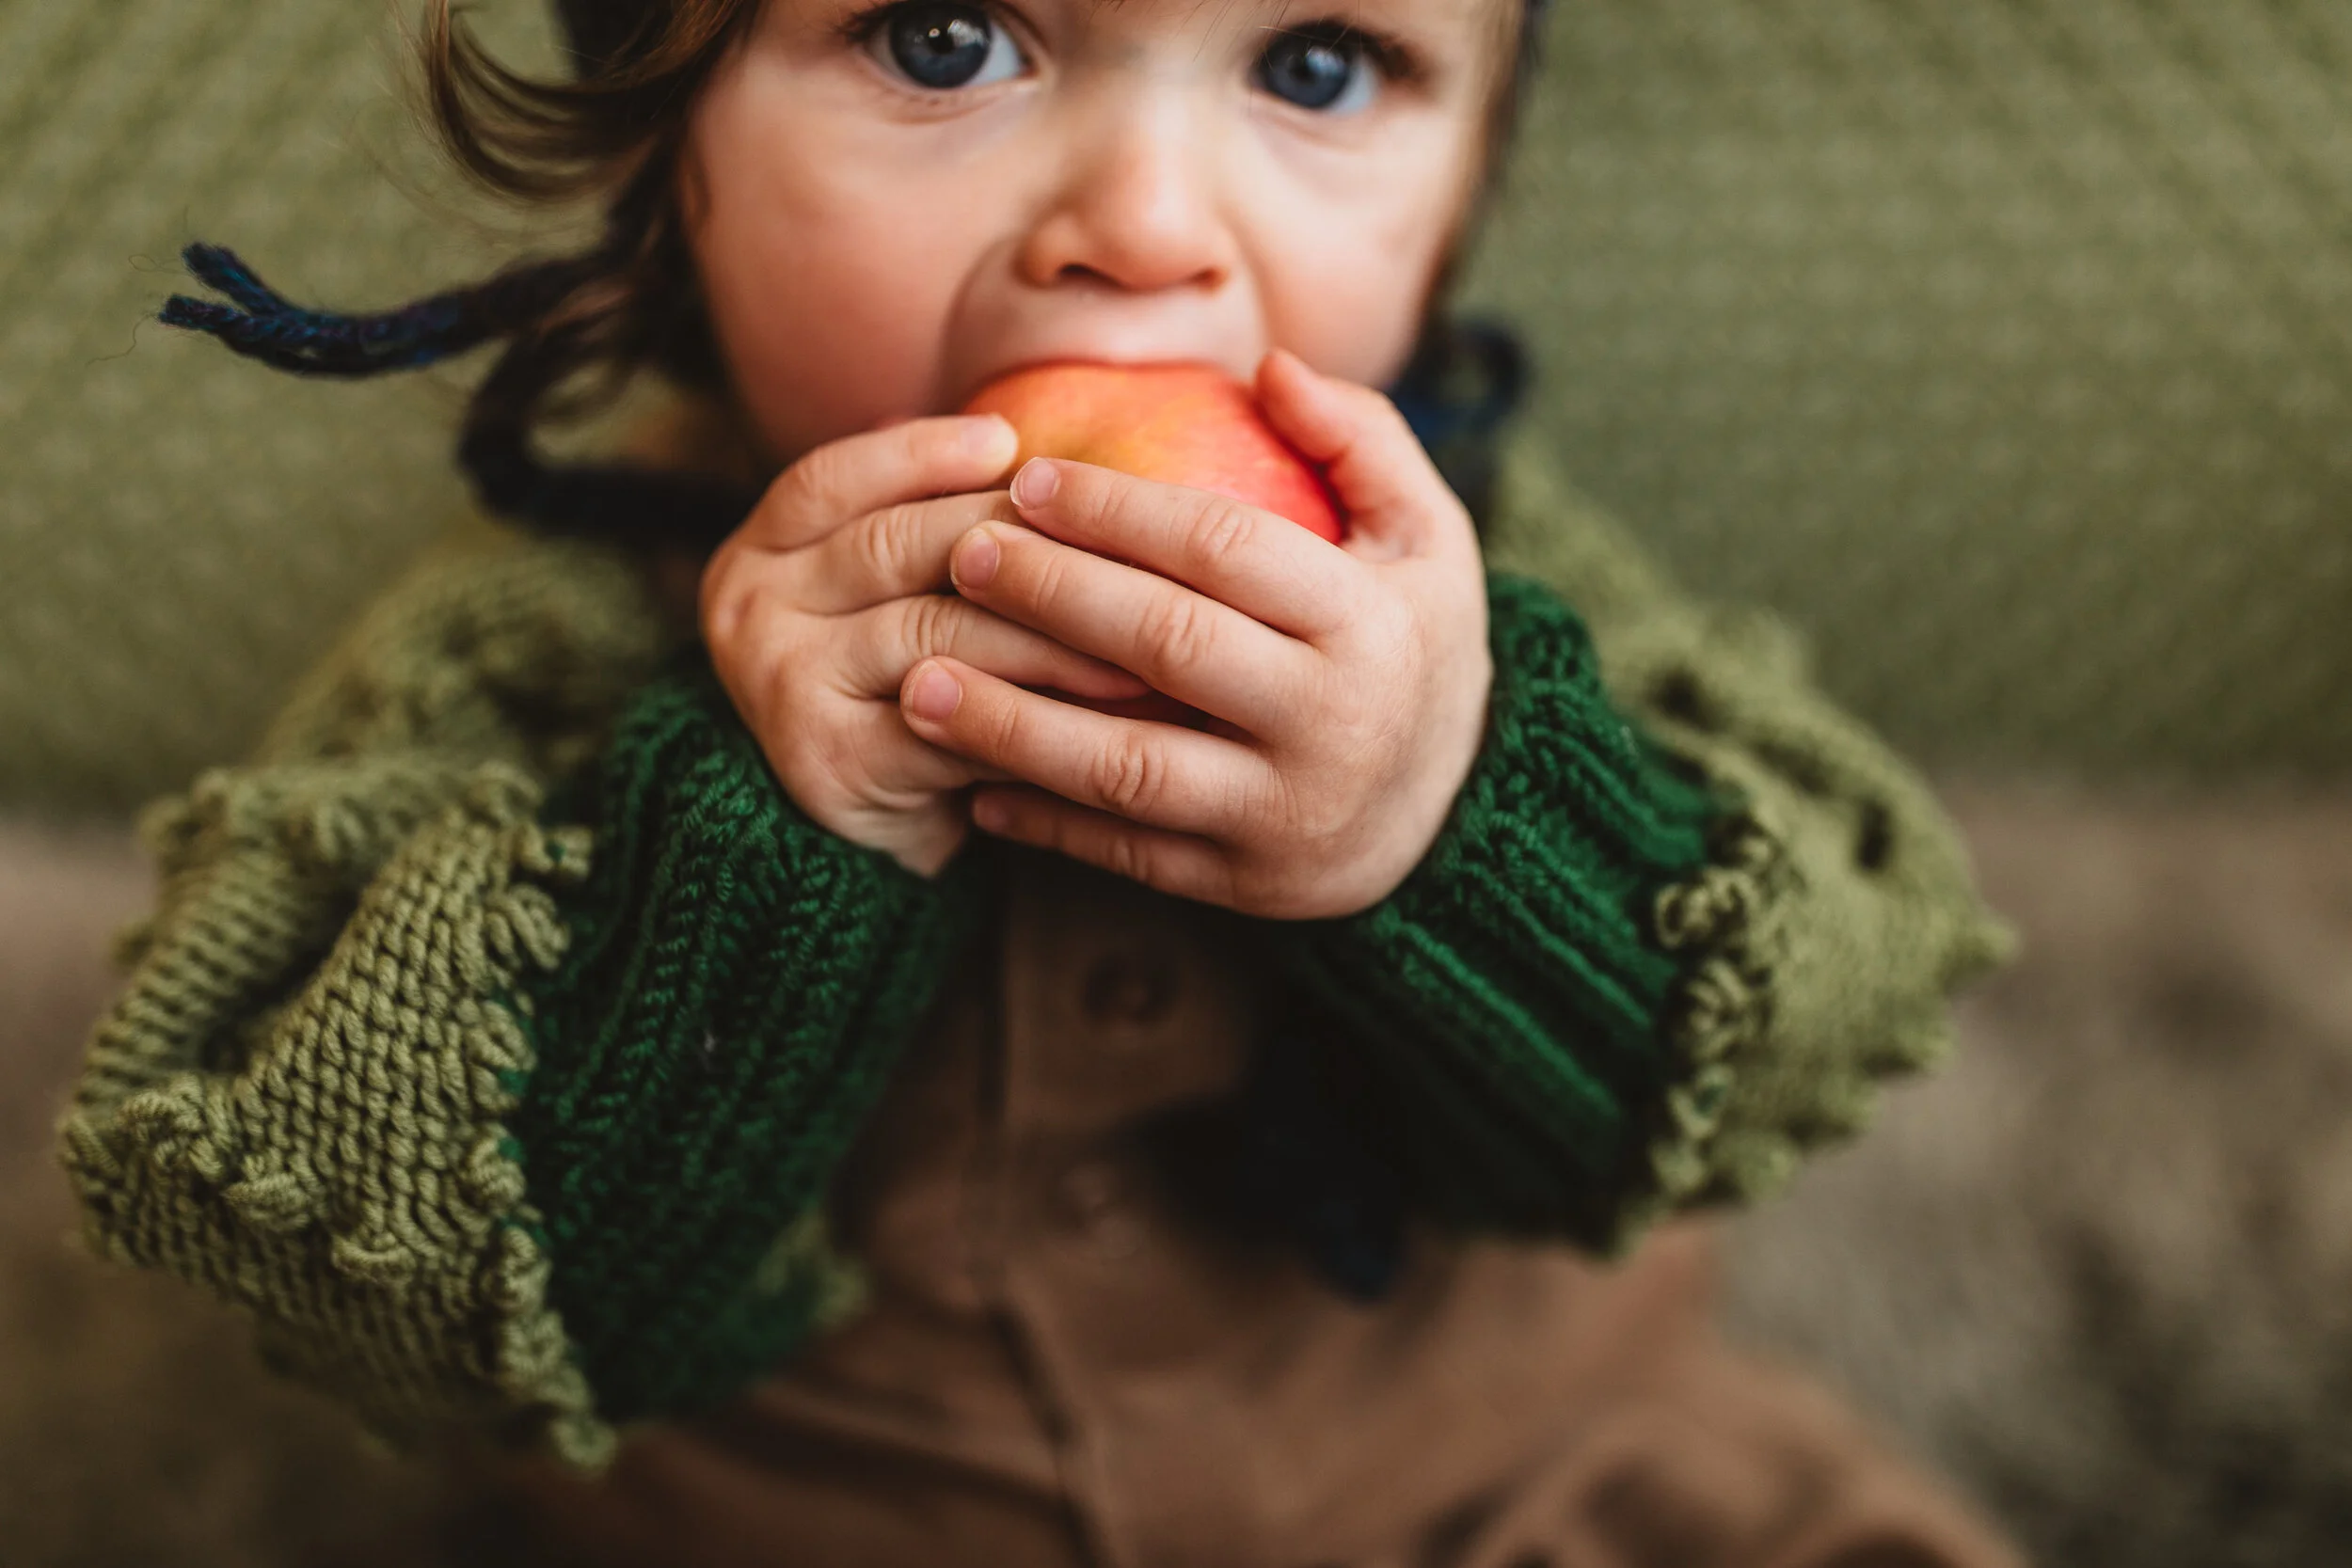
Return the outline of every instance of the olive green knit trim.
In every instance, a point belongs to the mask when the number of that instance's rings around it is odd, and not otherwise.
[[[1951,1049],[1950,994],[2005,961],[2014,942],[1976,899],[1963,846],[1919,778],[1804,682],[1802,651],[1783,630],[1760,617],[1687,612],[1623,630],[1608,648],[1613,683],[1661,746],[1697,769],[1743,808],[1723,830],[1705,873],[1661,896],[1655,917],[1659,938],[1691,966],[1668,1018],[1679,1071],[1652,1139],[1649,1200],[1628,1215],[1629,1225],[1671,1209],[1751,1201],[1785,1187],[1810,1155],[1867,1128],[1882,1084],[1935,1066]]]
[[[1950,1048],[1949,995],[2004,960],[2013,942],[1979,899],[1963,841],[1916,774],[1812,686],[1801,640],[1769,614],[1703,606],[1678,594],[1617,526],[1565,485],[1539,438],[1523,432],[1507,445],[1499,504],[1486,534],[1490,567],[1526,573],[1573,606],[1589,625],[1610,696],[1648,739],[1708,783],[1731,810],[1715,830],[1704,866],[1659,894],[1652,920],[1656,939],[1683,969],[1660,1022],[1670,1070],[1613,1228],[1618,1242],[1669,1210],[1758,1198],[1784,1185],[1812,1151],[1853,1135],[1867,1123],[1880,1083],[1932,1065]]]
[[[502,1423],[585,1462],[610,1450],[547,1294],[548,1270],[506,1122],[532,1058],[514,1000],[522,982],[558,960],[567,940],[550,893],[587,875],[586,840],[534,819],[545,781],[595,753],[617,707],[675,641],[631,563],[615,553],[488,534],[438,550],[373,608],[299,690],[250,769],[214,773],[144,819],[162,881],[156,914],[125,937],[126,990],[94,1034],[60,1149],[101,1254],[178,1274],[252,1311],[264,1350],[280,1365],[346,1400],[389,1434],[410,1436],[447,1423]]]
[[[567,940],[548,890],[587,873],[585,835],[540,828],[536,785],[495,764],[466,778],[351,903],[318,856],[325,823],[369,834],[358,792],[319,778],[304,810],[280,776],[243,786],[219,778],[163,821],[169,835],[234,840],[153,924],[146,960],[93,1045],[88,1071],[63,1127],[63,1161],[82,1197],[89,1239],[105,1257],[173,1272],[252,1311],[272,1361],[345,1399],[389,1435],[415,1436],[450,1423],[521,1422],[569,1456],[594,1461],[610,1447],[545,1294],[548,1276],[503,1121],[532,1059],[522,1028],[504,1002],[520,977],[554,965]],[[341,934],[283,1005],[254,1013],[255,997],[209,991],[190,976],[232,970],[251,978],[282,975],[301,965],[305,936],[331,924]],[[274,843],[252,825],[272,816],[286,825]]]
[[[1668,1003],[1661,1029],[1677,1069],[1652,1118],[1654,1131],[1645,1149],[1645,1174],[1622,1212],[1615,1244],[1621,1246],[1655,1219],[1744,1186],[1721,1169],[1716,1143],[1734,1101],[1743,1059],[1769,1046],[1774,986],[1773,958],[1783,935],[1791,872],[1781,845],[1751,808],[1719,825],[1709,863],[1693,879],[1661,892],[1655,907],[1655,932],[1661,947],[1684,960],[1686,971]]]

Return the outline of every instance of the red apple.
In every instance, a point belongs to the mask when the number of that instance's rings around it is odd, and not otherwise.
[[[1021,436],[1020,462],[1041,456],[1087,462],[1149,480],[1211,491],[1282,515],[1336,544],[1346,532],[1340,508],[1325,476],[1266,423],[1250,389],[1217,368],[1199,364],[1118,365],[1066,362],[1016,371],[983,388],[965,408],[966,414],[999,414],[1009,421]]]
[[[1212,491],[1292,519],[1332,543],[1342,540],[1346,529],[1334,495],[1320,470],[1281,438],[1264,420],[1249,388],[1215,367],[1196,364],[1126,365],[1060,362],[1016,371],[985,387],[965,408],[966,414],[1000,414],[1021,436],[1019,462],[1043,456],[1091,463],[1149,480]],[[1117,716],[1200,727],[1209,722],[1202,714],[1155,691],[1134,701],[1082,701],[1079,705]]]

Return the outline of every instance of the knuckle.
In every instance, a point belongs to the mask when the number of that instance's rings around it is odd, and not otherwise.
[[[802,537],[832,521],[849,475],[850,460],[839,443],[817,447],[787,468],[770,493],[787,532]]]
[[[904,628],[909,666],[922,658],[941,655],[956,653],[963,619],[962,602],[943,594],[926,594],[908,600]]]
[[[968,714],[974,717],[975,748],[983,759],[1001,764],[1018,758],[1027,740],[1027,722],[1019,703],[993,703],[977,705],[968,699],[951,723],[963,721]],[[977,705],[983,710],[974,714]]]
[[[1197,564],[1213,567],[1250,551],[1260,543],[1262,524],[1259,513],[1237,502],[1227,500],[1209,507],[1199,519],[1191,534],[1192,549]]]
[[[707,643],[716,652],[736,640],[743,626],[749,608],[739,550],[731,544],[723,547],[705,569],[698,590],[698,617]]]
[[[1131,476],[1115,473],[1107,475],[1083,468],[1066,473],[1056,501],[1063,516],[1083,533],[1097,538],[1114,537],[1126,512],[1127,493],[1133,483]]]
[[[1206,613],[1202,602],[1186,594],[1169,592],[1161,595],[1145,616],[1143,626],[1144,641],[1160,672],[1180,674],[1200,671],[1213,659],[1218,640],[1214,618]]]
[[[1166,765],[1161,747],[1149,736],[1131,728],[1098,754],[1089,786],[1103,805],[1121,816],[1135,816],[1150,813],[1159,801],[1166,789]]]
[[[918,564],[917,557],[924,518],[918,507],[902,502],[872,515],[861,531],[860,546],[861,564],[877,583],[911,585]]]
[[[1103,856],[1105,869],[1120,879],[1149,884],[1156,868],[1154,856],[1150,845],[1127,833],[1110,836],[1104,845]]]
[[[1061,548],[1016,549],[1017,539],[1000,539],[1009,565],[1015,562],[1025,562],[1026,571],[1000,571],[998,590],[1033,608],[1049,608],[1059,604],[1070,596],[1070,558]]]
[[[717,593],[704,629],[705,641],[716,668],[743,679],[756,679],[777,659],[777,649],[787,639],[772,610],[767,587],[754,579],[729,584]]]

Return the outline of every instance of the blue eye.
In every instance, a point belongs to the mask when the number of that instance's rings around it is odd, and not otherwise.
[[[1255,73],[1259,86],[1274,96],[1301,108],[1335,115],[1352,114],[1369,106],[1378,86],[1378,73],[1363,40],[1335,26],[1280,33],[1259,58]]]
[[[1018,77],[1027,62],[1014,40],[979,6],[916,0],[885,10],[870,37],[869,49],[878,61],[922,88],[950,92]]]

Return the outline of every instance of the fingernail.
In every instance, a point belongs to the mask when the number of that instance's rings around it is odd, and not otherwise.
[[[1054,499],[1061,483],[1057,466],[1045,458],[1035,458],[1024,466],[1011,484],[1011,496],[1016,504],[1025,509],[1040,508]]]
[[[1010,825],[1011,814],[1003,800],[993,797],[983,795],[974,799],[972,813],[975,825],[985,832],[1001,832]]]
[[[915,717],[936,723],[950,720],[960,707],[962,692],[959,681],[936,664],[925,668],[914,679],[908,693],[907,705]]]
[[[958,588],[984,589],[997,574],[1001,561],[1001,548],[992,531],[982,528],[970,531],[953,551],[950,563],[951,576]]]

